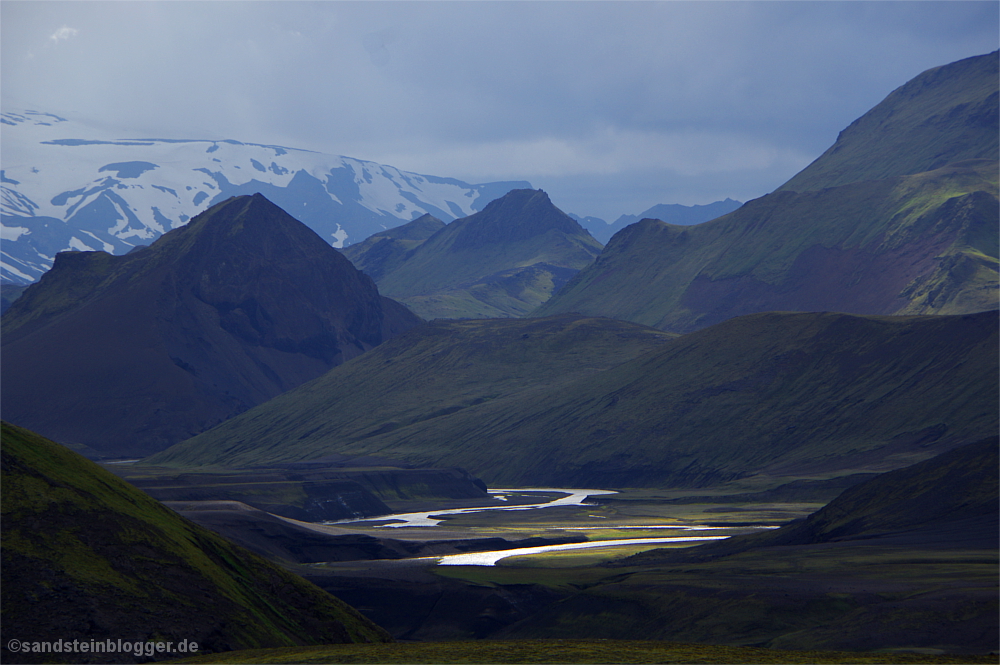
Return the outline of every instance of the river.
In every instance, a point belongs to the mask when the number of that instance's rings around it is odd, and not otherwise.
[[[582,505],[588,497],[618,493],[611,490],[550,488],[533,488],[529,489],[498,489],[489,491],[499,501],[504,501],[512,494],[560,493],[566,496],[539,503],[506,506],[502,505],[394,514],[378,517],[331,522],[327,524],[338,524],[368,522],[388,522],[376,525],[377,528],[436,527],[450,515],[465,514],[496,510],[534,510],[562,506]],[[440,565],[466,565],[493,566],[500,560],[510,557],[556,551],[564,551],[628,545],[656,544],[721,540],[731,536],[677,536],[596,541],[447,555],[425,558],[436,561]],[[706,531],[728,528],[724,527],[697,525],[649,525],[645,526],[615,526],[614,529],[668,529],[672,531]],[[568,530],[588,530],[608,527],[564,527]]]

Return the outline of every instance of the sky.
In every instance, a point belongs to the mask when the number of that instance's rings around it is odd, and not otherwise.
[[[0,7],[0,104],[4,110],[39,110],[101,126],[119,137],[229,139],[302,148],[374,161],[410,171],[476,183],[523,179],[544,190],[563,211],[613,220],[660,203],[705,204],[728,197],[745,201],[771,192],[830,147],[840,131],[899,86],[926,69],[999,48],[1000,3],[961,1],[637,1],[322,1],[88,1],[2,0]]]

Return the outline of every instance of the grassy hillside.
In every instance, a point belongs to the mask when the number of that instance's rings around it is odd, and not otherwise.
[[[520,316],[536,308],[577,271],[589,264],[601,250],[601,245],[571,218],[553,205],[546,194],[539,190],[514,190],[475,214],[452,222],[409,250],[401,257],[387,257],[376,281],[382,293],[403,302],[424,318],[499,317]],[[384,239],[364,250],[350,250],[349,256],[358,266],[382,265],[381,251],[394,252]]]
[[[735,316],[760,311],[839,311],[863,314],[956,314],[998,307],[997,162],[982,160],[959,163],[926,173],[852,184],[808,193],[780,191],[748,203],[735,212],[694,227],[678,227],[647,219],[616,234],[597,260],[534,313],[538,316],[570,311],[620,318],[680,333],[695,330]]]
[[[95,464],[61,446],[24,429],[2,423],[2,521],[3,643],[13,638],[25,641],[106,639],[196,641],[204,652],[244,648],[387,640],[386,634],[351,608],[311,584],[193,524]],[[4,662],[58,662],[59,654],[6,654]],[[116,654],[101,662],[133,662],[128,654]]]
[[[526,398],[530,402],[557,390],[568,381],[614,367],[672,339],[672,335],[625,322],[568,315],[541,319],[507,319],[430,322],[345,365],[341,372],[328,374],[211,431],[148,459],[151,464],[186,466],[210,465],[243,466],[312,459],[347,450],[376,450],[383,435],[413,431],[423,425],[446,421],[462,412],[478,413],[486,405],[506,405],[515,412]]]
[[[407,254],[445,226],[445,222],[427,214],[406,224],[372,235],[363,241],[344,248],[342,252],[356,267],[377,282],[397,268],[406,260]]]
[[[839,311],[860,314],[961,314],[998,308],[998,156],[998,52],[927,71],[889,95],[883,102],[842,132],[835,146],[774,193],[749,202],[733,213],[691,228],[644,220],[616,234],[596,261],[539,308],[536,316],[570,311],[624,319],[676,332],[696,330],[734,316],[763,311]]]
[[[298,389],[156,456],[158,464],[240,466],[315,458],[334,453],[350,455],[375,454],[426,466],[459,465],[492,485],[613,487],[708,485],[742,478],[825,477],[896,468],[997,431],[997,313],[952,317],[859,317],[839,314],[773,313],[740,317],[698,332],[643,347],[654,339],[649,329],[618,328],[621,322],[567,318],[441,323],[420,328]],[[607,354],[608,345],[618,352],[624,334],[633,344],[633,359]],[[577,370],[557,380],[557,371]]]
[[[926,71],[891,93],[887,98],[844,130],[829,150],[779,189],[787,191],[809,191],[851,183],[930,171],[954,162],[971,159],[998,159],[998,65],[1000,53],[995,53],[969,58]]]

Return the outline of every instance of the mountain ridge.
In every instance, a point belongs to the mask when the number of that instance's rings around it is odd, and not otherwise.
[[[574,320],[609,331],[626,323],[564,315],[540,319],[514,319],[502,324],[522,334],[498,336],[499,321],[436,322],[398,338],[308,384],[157,455],[150,463],[180,466],[219,465],[242,466],[304,460],[333,453],[352,455],[376,454],[420,466],[459,465],[491,485],[610,487],[704,486],[752,476],[767,478],[846,475],[892,469],[996,430],[998,312],[962,316],[866,317],[832,313],[766,313],[738,317],[691,334],[664,339],[641,354],[598,371],[541,380],[528,373],[512,374],[518,365],[508,360],[506,387],[495,391],[464,378],[447,379],[444,395],[429,391],[427,375],[443,381],[455,371],[491,376],[483,354],[522,361],[527,348],[540,349],[530,326],[556,330]],[[381,408],[361,418],[348,418],[335,407],[368,394],[381,395]],[[560,364],[589,353],[582,339],[570,347],[564,342],[547,350],[546,362]],[[491,343],[478,343],[463,328],[492,333]],[[533,360],[533,371],[552,372]]]
[[[999,95],[997,77],[981,73],[996,70],[996,53],[932,70],[903,87],[846,131],[836,146],[784,186],[721,217],[689,228],[648,221],[629,226],[611,239],[602,254],[533,314],[542,316],[567,311],[621,318],[676,332],[689,332],[735,316],[762,311],[840,311],[865,315],[956,314],[989,310],[998,307],[998,174],[997,124],[989,132],[978,110]],[[874,126],[888,143],[864,140],[862,129]],[[918,92],[913,109],[906,106],[905,92],[915,86]],[[874,151],[878,152],[878,169],[866,170]],[[957,103],[952,94],[957,88],[964,91]]]
[[[4,144],[0,212],[4,243],[0,274],[2,282],[31,283],[50,267],[56,253],[65,250],[101,250],[120,255],[186,223],[200,211],[233,196],[261,193],[308,226],[333,246],[343,246],[428,213],[449,221],[472,213],[512,189],[532,186],[526,181],[497,182],[471,185],[456,179],[417,174],[368,161],[287,147],[222,140],[201,140],[117,137],[78,121],[36,111],[5,111],[0,116],[0,129]]]
[[[422,241],[400,252],[391,270],[382,270],[377,283],[383,293],[404,303],[424,318],[501,317],[523,315],[541,304],[573,274],[590,263],[602,246],[573,219],[554,206],[546,193],[541,190],[521,189],[512,191],[488,204],[482,211],[447,224]],[[383,247],[390,248],[383,242],[362,252],[347,253],[362,265],[369,265],[368,255]]]
[[[110,454],[149,454],[293,387],[417,324],[421,320],[401,305],[379,294],[373,282],[307,227],[259,195],[232,198],[213,207],[146,248],[120,257],[101,252],[59,253],[55,267],[11,306],[2,319],[5,417],[47,435]]]

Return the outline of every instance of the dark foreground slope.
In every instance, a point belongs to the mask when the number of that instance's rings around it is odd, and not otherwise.
[[[232,198],[215,206],[146,248],[120,257],[100,252],[59,253],[54,268],[25,292],[3,317],[3,417],[70,445],[85,446],[106,456],[143,456],[184,439],[317,376],[420,322],[400,304],[380,296],[373,282],[307,227],[259,195]]]
[[[386,640],[386,634],[351,608],[311,584],[197,526],[86,459],[27,430],[2,423],[3,596],[2,615],[4,662],[61,662],[60,654],[11,653],[8,640],[27,642],[64,640],[195,641],[202,651],[222,651],[240,648]],[[88,655],[62,654],[68,662],[134,662],[129,653]]]
[[[380,273],[376,280],[382,293],[405,303],[424,318],[493,317],[520,316],[536,308],[578,271],[591,263],[603,247],[575,221],[553,205],[546,194],[539,190],[513,190],[475,214],[450,223],[410,250],[400,260],[390,257],[382,264],[379,252],[392,252],[393,246],[384,241],[376,243],[363,252],[353,251],[350,255],[359,267],[368,266]]]
[[[633,359],[609,353],[631,339],[637,352],[652,331],[619,322],[558,317],[517,321],[441,322],[409,333],[303,387],[156,456],[157,464],[241,466],[316,458],[333,453],[349,455],[375,454],[426,466],[459,465],[492,485],[587,487],[704,486],[746,477],[823,477],[894,469],[997,431],[997,312],[951,317],[860,317],[840,314],[774,313],[745,316],[674,339],[660,340]],[[578,370],[556,381],[555,371]]]
[[[917,77],[851,126],[831,150],[778,191],[748,203],[732,213],[694,227],[682,227],[646,219],[616,234],[597,260],[536,311],[537,316],[569,311],[620,318],[676,332],[695,330],[738,315],[764,311],[840,311],[861,314],[960,314],[996,308],[998,291],[997,178],[997,53],[934,69]]]

